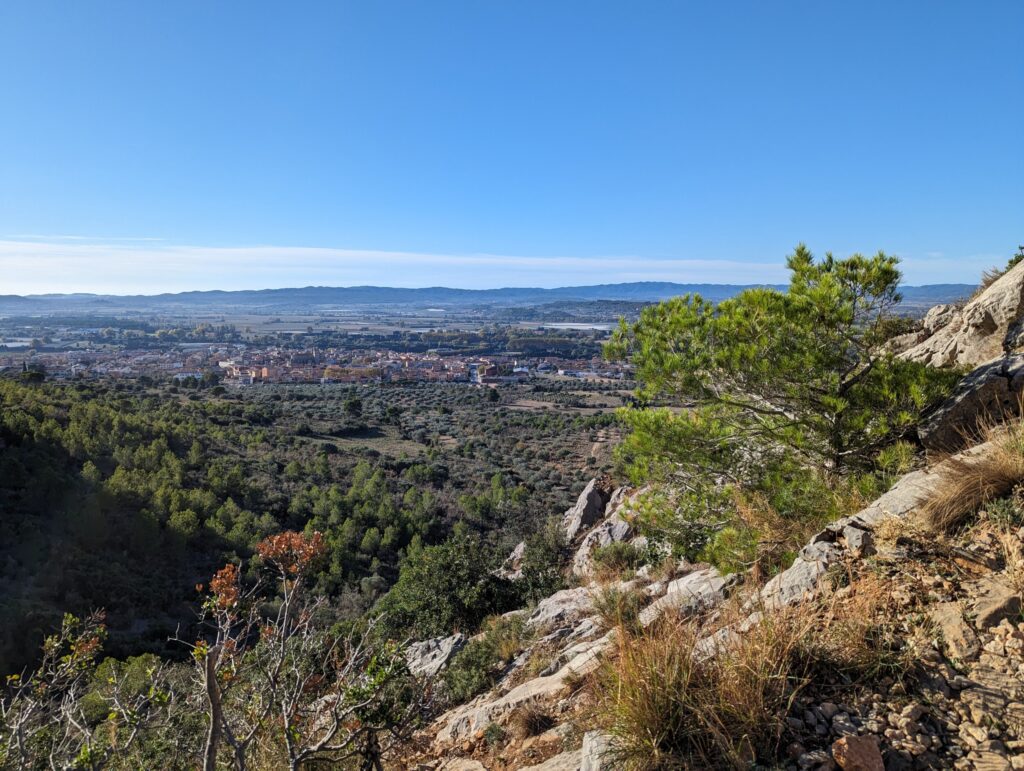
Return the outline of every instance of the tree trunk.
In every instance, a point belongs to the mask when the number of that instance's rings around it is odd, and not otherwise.
[[[219,646],[211,649],[206,657],[205,663],[204,678],[208,703],[209,726],[204,751],[203,771],[216,771],[216,762],[221,735],[222,717],[221,696],[216,674],[220,651]]]

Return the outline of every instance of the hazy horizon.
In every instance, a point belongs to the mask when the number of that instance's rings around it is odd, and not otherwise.
[[[505,4],[462,1],[308,2],[295,9],[264,2],[62,3],[11,0],[0,5],[4,121],[0,119],[0,294],[83,292],[126,294],[317,285],[458,286],[558,286],[650,280],[689,283],[784,283],[784,257],[802,240],[818,255],[885,252],[902,256],[906,284],[969,283],[1013,254],[1024,230],[1024,146],[1019,135],[1024,119],[1024,71],[1017,54],[1024,4],[1007,0],[984,3],[821,3],[636,4],[575,0]]]

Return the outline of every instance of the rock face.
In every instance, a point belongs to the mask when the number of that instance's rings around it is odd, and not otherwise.
[[[973,432],[987,421],[998,421],[1020,414],[1021,400],[1024,395],[1024,354],[1015,354],[991,361],[977,368],[963,379],[949,398],[927,416],[918,429],[918,437],[927,449],[941,451],[955,451],[967,443]]]
[[[939,367],[956,366],[976,366],[1017,350],[1019,342],[1024,342],[1020,321],[1024,313],[1024,262],[1014,267],[961,309],[939,306],[931,310],[925,320],[926,332],[930,328],[935,328],[928,338],[899,355],[903,358]]]
[[[625,541],[632,535],[633,530],[632,525],[616,512],[612,514],[589,532],[582,541],[574,556],[572,568],[574,576],[585,577],[592,575],[594,571],[593,554],[594,550],[614,542]]]
[[[648,626],[671,609],[683,616],[691,616],[699,612],[719,605],[725,598],[726,579],[712,566],[694,571],[683,577],[673,581],[669,584],[665,595],[642,610],[639,616],[639,620],[642,626]]]
[[[584,736],[581,751],[581,760],[580,771],[613,771],[615,767],[614,758],[612,754],[611,738],[599,731],[589,731]]]
[[[566,511],[562,520],[561,527],[567,542],[572,542],[580,532],[593,525],[603,516],[608,498],[607,494],[599,485],[597,479],[592,479],[583,490],[574,506]]]
[[[467,638],[461,634],[455,634],[450,636],[431,639],[411,644],[406,651],[406,658],[409,671],[414,675],[422,677],[433,677],[445,667],[448,663],[466,644]]]

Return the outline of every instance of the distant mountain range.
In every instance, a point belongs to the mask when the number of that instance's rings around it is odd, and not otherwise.
[[[726,284],[685,284],[669,282],[633,282],[557,288],[503,288],[476,290],[443,287],[409,288],[367,286],[347,287],[314,287],[227,291],[218,290],[144,295],[52,294],[20,296],[0,294],[0,313],[108,313],[120,311],[178,311],[246,308],[250,312],[274,312],[288,310],[323,309],[352,306],[464,307],[478,305],[526,306],[554,302],[621,301],[652,302],[694,292],[714,301],[722,300],[754,285]],[[905,303],[916,307],[957,300],[971,294],[975,287],[967,284],[935,284],[901,287]],[[785,285],[768,285],[782,290]]]

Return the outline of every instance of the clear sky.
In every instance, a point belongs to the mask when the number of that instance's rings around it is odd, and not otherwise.
[[[738,283],[783,280],[782,258],[802,239],[817,253],[885,250],[903,256],[907,283],[973,282],[982,268],[1005,261],[1024,239],[1024,1],[841,2],[630,0],[377,0],[308,2],[200,0],[4,0],[0,5],[0,294],[57,291],[141,292],[369,283],[404,286],[548,286],[650,279]]]

